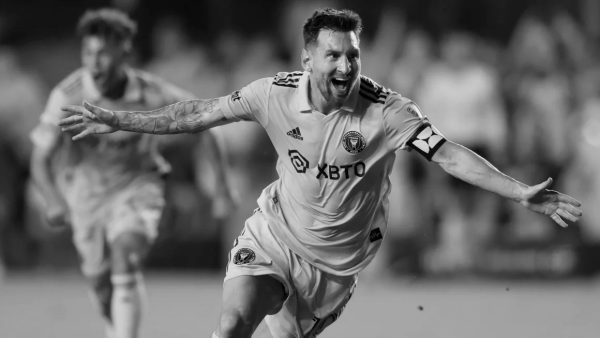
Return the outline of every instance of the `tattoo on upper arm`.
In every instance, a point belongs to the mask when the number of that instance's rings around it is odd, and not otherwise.
[[[126,112],[118,117],[120,128],[124,130],[157,134],[168,134],[201,131],[207,128],[210,123],[210,117],[218,108],[218,99],[181,101],[149,112]]]

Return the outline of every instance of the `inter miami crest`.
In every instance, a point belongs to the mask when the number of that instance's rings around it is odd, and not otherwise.
[[[342,141],[344,148],[349,152],[355,154],[361,152],[366,147],[366,143],[365,139],[359,132],[355,131],[349,131],[344,134]]]
[[[248,264],[254,261],[256,257],[254,251],[248,248],[240,248],[235,254],[233,260],[234,264],[238,265],[247,264]]]
[[[231,95],[231,99],[232,101],[236,101],[241,99],[241,94],[240,90],[238,90],[234,91]]]

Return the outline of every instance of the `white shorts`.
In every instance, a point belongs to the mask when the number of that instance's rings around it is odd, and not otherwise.
[[[265,321],[273,337],[314,337],[338,318],[352,295],[357,281],[357,275],[349,276],[337,276],[326,273],[318,269],[291,251],[272,233],[262,212],[258,211],[246,221],[244,229],[241,234],[236,240],[230,254],[225,280],[241,276],[271,275],[284,285],[287,296],[282,308],[277,314],[266,316]]]
[[[120,191],[112,194],[91,214],[84,215],[80,213],[73,213],[73,240],[81,260],[81,270],[85,276],[95,276],[107,270],[109,266],[109,257],[108,246],[121,234],[134,232],[145,236],[149,242],[153,242],[157,236],[160,219],[165,203],[163,182],[146,180],[136,182]]]

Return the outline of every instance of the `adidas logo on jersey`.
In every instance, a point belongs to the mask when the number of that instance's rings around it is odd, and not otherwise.
[[[303,138],[300,131],[299,127],[297,127],[287,132],[287,135],[299,140],[303,140]]]

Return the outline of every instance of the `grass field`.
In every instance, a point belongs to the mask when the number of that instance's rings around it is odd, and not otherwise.
[[[341,318],[319,337],[422,338],[460,337],[467,338],[592,338],[600,335],[600,279],[549,281],[533,281],[462,279],[428,281],[409,279],[381,280],[369,277],[361,279],[355,294]],[[73,272],[43,273],[14,273],[0,283],[0,338],[102,338],[103,329],[87,298],[87,291],[81,277]],[[221,275],[166,273],[147,274],[147,285],[150,298],[141,338],[177,338],[210,337],[219,312]],[[262,328],[255,337],[268,337]]]

